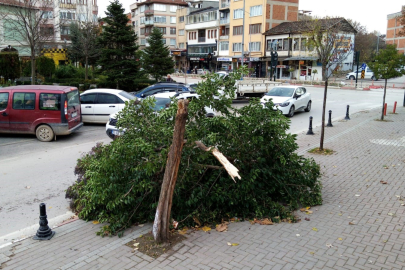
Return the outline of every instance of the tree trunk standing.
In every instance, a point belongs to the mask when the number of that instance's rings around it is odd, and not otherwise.
[[[383,104],[382,109],[381,120],[384,120],[384,110],[385,106],[386,92],[387,83],[387,79],[385,79],[384,91],[383,98],[383,102],[382,106]]]
[[[85,79],[87,82],[88,78],[88,57],[86,54],[85,61]]]
[[[320,145],[319,149],[322,150],[323,150],[324,136],[325,123],[325,119],[326,105],[327,95],[328,79],[326,79],[325,82],[324,95],[323,102],[322,117],[321,132]]]
[[[176,115],[173,139],[169,152],[159,199],[159,203],[156,212],[152,231],[155,241],[159,243],[168,241],[169,237],[170,216],[171,214],[172,200],[174,189],[176,183],[184,140],[185,126],[188,114],[188,100],[178,100],[178,110]]]
[[[36,79],[35,64],[35,55],[34,48],[31,48],[31,53],[32,51],[31,56],[31,84],[34,85],[36,84],[35,77]]]

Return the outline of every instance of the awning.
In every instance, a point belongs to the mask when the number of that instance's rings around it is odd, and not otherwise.
[[[288,58],[284,59],[287,61],[288,60],[309,60],[314,61],[320,58],[318,57],[308,57],[300,56],[297,56]]]

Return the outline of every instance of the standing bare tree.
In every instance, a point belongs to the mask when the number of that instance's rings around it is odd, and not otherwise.
[[[345,18],[329,18],[328,17],[321,19],[315,19],[304,22],[307,30],[303,35],[308,37],[308,45],[314,49],[313,53],[318,57],[318,62],[322,63],[322,79],[325,83],[323,103],[322,121],[320,145],[319,149],[323,151],[325,121],[326,104],[327,96],[328,80],[332,75],[334,71],[338,70],[342,65],[349,55],[353,55],[354,35],[356,31],[350,23]]]
[[[30,50],[31,66],[31,83],[35,85],[36,71],[36,65],[35,60],[43,45],[53,41],[56,27],[54,21],[54,2],[51,0],[26,0],[22,1],[14,0],[0,0],[2,4],[8,6],[4,10],[4,31],[8,38],[8,39],[16,42],[23,46],[28,46]]]

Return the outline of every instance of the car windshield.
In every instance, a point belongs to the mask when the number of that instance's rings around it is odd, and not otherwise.
[[[287,88],[279,87],[275,87],[266,94],[268,96],[273,96],[288,97],[292,96],[294,92],[294,88]]]
[[[156,100],[155,105],[153,108],[154,111],[159,111],[165,108],[166,108],[167,103],[168,104],[170,104],[171,100],[170,98],[157,98],[155,97]]]
[[[123,91],[119,93],[119,95],[127,99],[132,100],[137,98],[135,96],[128,93],[124,91]]]

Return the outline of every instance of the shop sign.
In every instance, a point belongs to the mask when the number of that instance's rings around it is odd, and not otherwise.
[[[285,65],[278,65],[275,67],[280,68],[287,68],[287,66]]]
[[[179,56],[181,55],[181,52],[179,51],[175,51],[171,53],[174,55]]]
[[[200,59],[201,58],[195,57],[190,57],[190,61],[199,61]]]
[[[259,61],[260,60],[259,57],[250,57],[250,60],[251,62],[255,61]]]
[[[304,65],[304,61],[302,60],[300,61],[299,62],[300,65]]]
[[[228,62],[232,61],[232,58],[228,57],[219,57],[218,56],[217,61],[226,61],[224,62],[228,61],[230,61]]]

